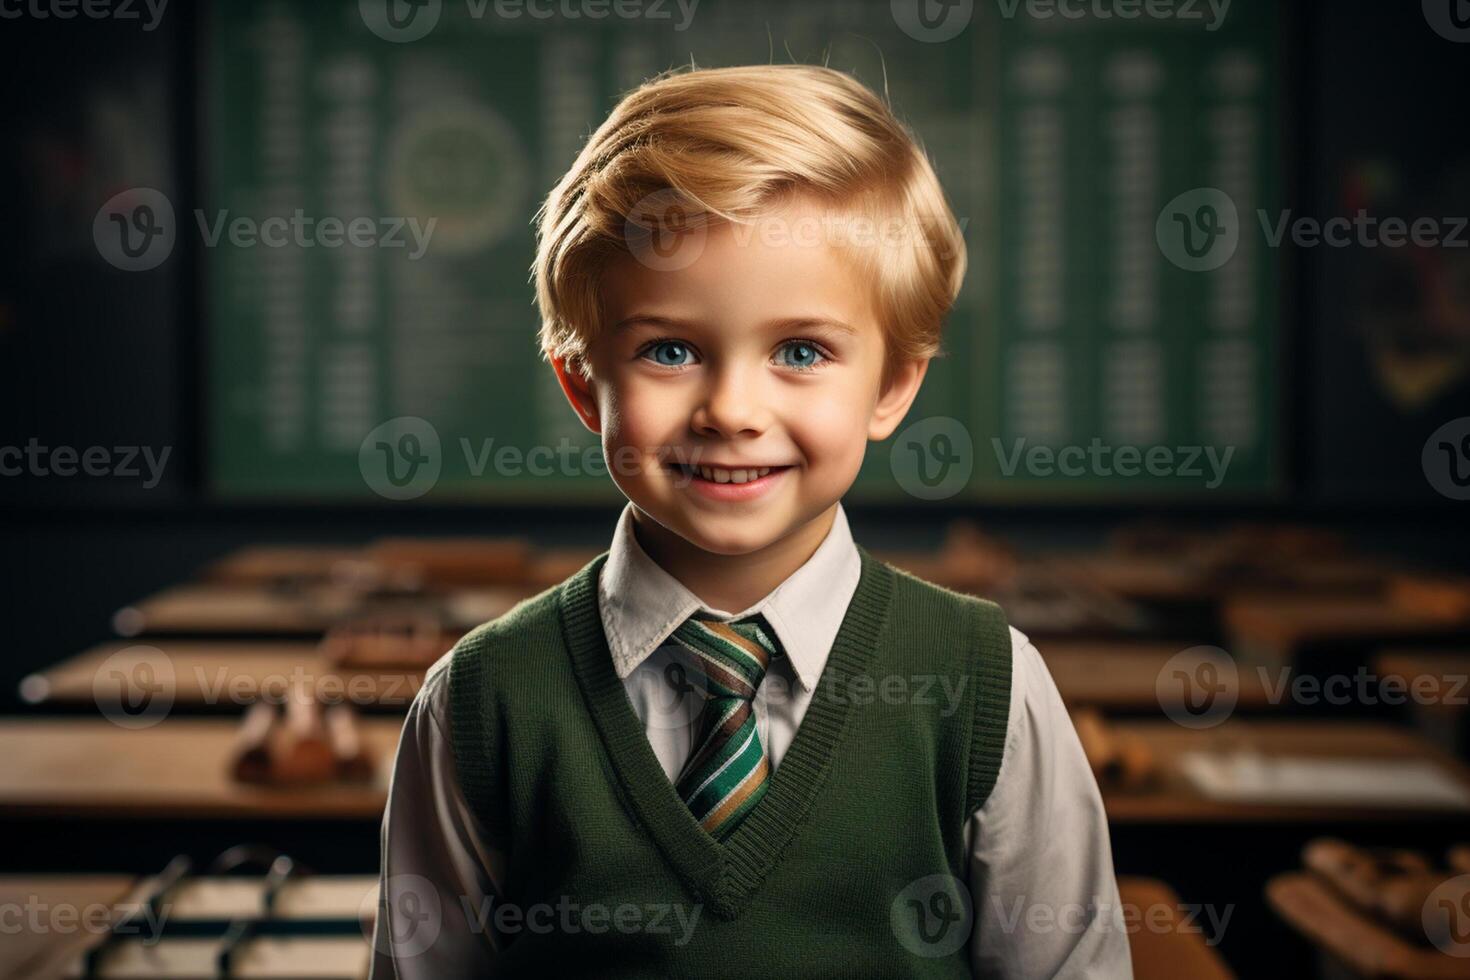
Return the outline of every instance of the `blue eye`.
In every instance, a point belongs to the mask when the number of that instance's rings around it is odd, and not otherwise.
[[[642,356],[647,357],[651,356],[655,363],[666,366],[682,366],[686,363],[684,359],[690,352],[686,345],[677,341],[658,341],[646,348]]]
[[[816,366],[826,359],[826,355],[814,344],[804,341],[789,341],[781,349],[783,356],[782,362],[784,366],[801,370],[810,369]]]

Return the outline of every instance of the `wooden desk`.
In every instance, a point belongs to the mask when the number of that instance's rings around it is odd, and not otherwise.
[[[0,875],[0,906],[13,910],[0,934],[0,978],[23,977],[29,980],[54,980],[77,975],[83,954],[105,940],[108,927],[140,908],[157,886],[157,877],[66,875]],[[324,917],[348,925],[333,935],[260,938],[246,942],[236,962],[247,976],[337,976],[359,978],[366,974],[371,950],[367,938],[376,909],[377,876],[307,876],[288,883],[276,898],[272,918],[287,921]],[[220,941],[218,931],[194,937],[175,935],[184,923],[225,922],[259,913],[263,880],[259,877],[190,877],[170,889],[160,918],[133,926],[103,958],[104,967],[126,976],[212,976]]]
[[[333,577],[333,571],[344,564],[361,561],[361,548],[314,545],[281,545],[249,546],[234,551],[206,565],[200,572],[201,579],[223,584],[263,586],[286,583],[327,582]]]
[[[405,711],[422,683],[423,673],[385,670],[343,672],[324,660],[313,643],[225,641],[159,641],[155,643],[105,643],[21,681],[20,694],[29,703],[44,706],[97,706],[100,685],[105,685],[101,697],[115,698],[118,684],[128,683],[145,664],[155,682],[164,684],[175,708],[241,711],[256,699],[281,700],[293,682],[305,682],[324,703],[347,703],[357,707]],[[103,671],[117,672],[120,678],[99,676]]]
[[[216,636],[245,635],[314,636],[349,618],[374,614],[439,615],[450,625],[468,629],[501,615],[531,592],[522,588],[459,589],[440,594],[379,598],[342,586],[318,585],[289,590],[217,584],[186,584],[164,590],[118,611],[112,621],[117,634],[127,637],[179,634]]]
[[[1275,876],[1265,888],[1269,904],[1284,921],[1312,942],[1335,969],[1334,976],[1354,976],[1382,980],[1467,980],[1470,976],[1470,959],[1448,956],[1435,948],[1412,944],[1346,901],[1321,879],[1308,872],[1293,872]]]
[[[1052,640],[1037,647],[1068,708],[1094,707],[1106,711],[1159,713],[1162,709],[1158,693],[1159,674],[1188,648],[1176,643],[1119,640],[1088,642]],[[1236,710],[1259,710],[1270,706],[1267,690],[1255,671],[1240,669]],[[1188,668],[1183,657],[1173,665]]]
[[[1187,930],[1181,927],[1183,911],[1180,897],[1167,885],[1155,879],[1119,875],[1118,882],[1120,897],[1129,918],[1130,931],[1129,938],[1134,980],[1175,980],[1182,977],[1191,980],[1232,980],[1234,975],[1217,952],[1205,942],[1205,937],[1194,927]]]
[[[1396,760],[1425,760],[1437,763],[1463,785],[1470,788],[1470,769],[1408,730],[1390,725],[1370,722],[1260,721],[1233,717],[1216,727],[1193,731],[1166,720],[1110,721],[1108,730],[1118,737],[1135,737],[1146,745],[1160,772],[1156,786],[1133,792],[1102,787],[1105,808],[1111,823],[1163,823],[1244,824],[1358,822],[1466,821],[1467,812],[1433,808],[1244,803],[1212,799],[1199,792],[1179,771],[1179,757],[1187,752],[1251,748],[1269,756],[1304,756],[1331,759],[1358,758]]]
[[[1290,664],[1304,648],[1325,643],[1351,649],[1378,648],[1399,644],[1440,645],[1470,638],[1470,619],[1445,616],[1407,607],[1383,596],[1240,597],[1227,602],[1222,612],[1232,651],[1260,663]]]
[[[110,909],[129,895],[136,879],[126,875],[0,875],[0,908],[16,910],[15,915],[0,932],[0,977],[50,978],[60,976],[59,972],[46,970],[45,965],[59,951],[85,942],[87,924],[102,922],[106,917],[100,909]],[[38,916],[39,928],[31,919]],[[64,925],[69,931],[63,933],[59,930]]]
[[[1118,596],[1146,603],[1169,604],[1175,603],[1208,604],[1238,596],[1331,594],[1336,595],[1373,595],[1382,591],[1387,574],[1379,563],[1355,556],[1331,556],[1310,560],[1298,559],[1260,570],[1212,567],[1183,555],[1117,552],[1075,554],[1053,560],[1056,567],[1073,580]]]
[[[270,788],[236,783],[228,774],[228,762],[238,726],[233,719],[168,718],[151,727],[130,731],[105,720],[63,718],[0,720],[0,817],[166,818],[339,819],[377,820],[381,816],[402,720],[396,717],[360,718],[361,736],[377,765],[375,782],[369,785],[343,784],[304,788]]]

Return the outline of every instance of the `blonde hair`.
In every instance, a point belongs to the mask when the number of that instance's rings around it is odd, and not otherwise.
[[[601,329],[600,281],[603,269],[620,253],[629,253],[636,212],[654,194],[674,197],[703,220],[751,222],[797,193],[811,195],[835,211],[902,231],[856,250],[874,287],[874,301],[884,333],[889,371],[902,360],[937,356],[942,322],[958,295],[967,261],[963,236],[925,153],[883,100],[854,78],[834,69],[799,64],[678,70],[658,76],[627,94],[591,137],[568,172],[552,190],[540,212],[535,272],[543,354],[567,358],[586,369],[587,347]]]

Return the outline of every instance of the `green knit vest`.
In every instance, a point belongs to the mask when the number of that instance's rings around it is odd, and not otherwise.
[[[968,977],[969,904],[963,826],[988,797],[1000,768],[1009,712],[1011,644],[1000,607],[935,586],[884,564],[859,545],[861,575],[819,683],[792,743],[771,775],[766,794],[726,841],[718,842],[700,828],[663,771],[614,668],[599,614],[596,583],[606,552],[562,583],[465,636],[454,650],[448,678],[453,746],[461,786],[494,845],[508,856],[500,895],[479,919],[497,932],[507,976],[722,978],[757,973],[783,977]]]

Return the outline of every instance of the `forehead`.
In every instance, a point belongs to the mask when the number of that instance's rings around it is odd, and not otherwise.
[[[874,331],[878,328],[872,293],[849,249],[832,230],[833,215],[815,204],[798,198],[745,225],[719,222],[689,232],[670,223],[670,230],[657,232],[651,250],[639,249],[616,258],[603,278],[603,299],[608,325],[634,314],[650,314],[712,322],[744,323],[799,318],[830,318]]]

